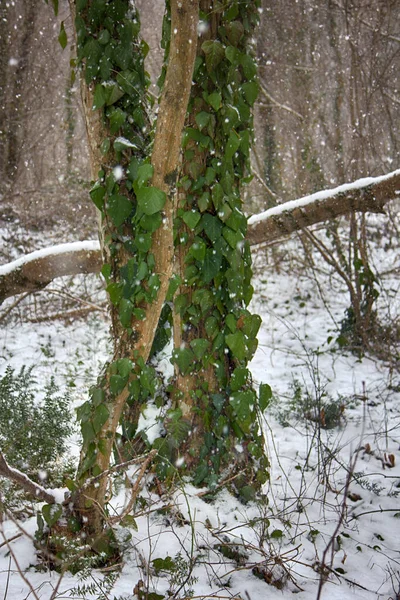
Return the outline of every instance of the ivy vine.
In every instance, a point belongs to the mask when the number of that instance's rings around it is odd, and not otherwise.
[[[184,271],[173,278],[153,348],[154,352],[164,346],[169,336],[163,324],[172,319],[171,305],[182,321],[182,344],[174,349],[172,359],[181,375],[195,378],[193,411],[201,416],[204,435],[198,456],[192,457],[197,467],[190,474],[195,485],[217,486],[235,448],[241,446],[246,465],[235,485],[244,499],[252,499],[268,476],[268,461],[265,455],[259,416],[268,404],[271,394],[270,386],[262,385],[258,395],[253,387],[248,365],[255,352],[261,319],[246,309],[253,295],[250,247],[246,239],[247,220],[242,211],[241,187],[250,180],[249,158],[252,139],[252,109],[258,93],[257,67],[249,42],[258,21],[260,0],[214,0],[212,12],[201,12],[201,31],[213,30],[212,21],[217,18],[219,25],[210,38],[205,34],[196,60],[188,121],[182,144],[184,168],[179,180],[178,205],[175,221],[175,245],[185,254]],[[93,110],[101,112],[105,135],[101,143],[103,165],[89,195],[102,215],[108,259],[102,270],[110,300],[118,313],[117,331],[122,325],[124,348],[135,342],[134,321],[144,319],[144,307],[156,298],[160,284],[152,251],[152,235],[163,223],[164,192],[151,185],[153,170],[150,160],[153,133],[149,114],[153,102],[148,92],[149,80],[144,68],[148,45],[139,38],[139,17],[129,0],[76,0],[77,59],[86,83],[93,91]],[[139,406],[156,395],[159,383],[155,371],[138,356],[124,358],[121,350],[91,392],[90,399],[77,410],[85,447],[85,457],[78,477],[97,476],[96,454],[105,451],[107,440],[100,434],[112,411],[113,398],[125,392],[128,406]],[[164,435],[153,443],[159,450],[158,472],[161,477],[172,474],[180,448],[190,437],[190,427],[180,408],[179,401],[167,412]],[[167,56],[171,30],[168,13],[163,26],[163,43]],[[207,370],[212,369],[217,386],[212,388],[201,376]],[[135,436],[137,423],[130,421],[124,429],[128,437]],[[162,86],[165,67],[159,81]]]
[[[194,484],[214,487],[219,483],[222,474],[231,461],[234,448],[240,446],[247,464],[242,477],[236,479],[236,488],[245,499],[255,497],[257,490],[268,479],[268,464],[258,417],[270,401],[271,391],[269,385],[261,385],[258,396],[254,389],[247,365],[255,353],[261,319],[246,309],[253,295],[250,247],[246,239],[247,220],[242,211],[241,187],[250,180],[250,148],[252,141],[252,109],[258,93],[257,66],[249,42],[258,21],[260,2],[226,0],[213,3],[212,11],[200,13],[200,31],[212,32],[210,39],[203,39],[195,65],[192,93],[188,111],[188,121],[183,140],[184,164],[175,222],[175,242],[178,254],[180,246],[185,256],[180,288],[174,299],[174,310],[180,317],[182,324],[182,344],[174,349],[172,359],[182,375],[194,379],[192,411],[201,415],[203,439],[198,456],[196,447],[190,448],[191,431],[179,408],[179,389],[177,406],[167,414],[166,436],[154,442],[166,458],[165,473],[171,472],[181,445],[188,439],[189,452],[197,465],[195,473],[191,472]],[[208,369],[213,371],[217,386],[212,389],[204,374]],[[219,25],[214,32],[212,22],[217,18]],[[163,31],[168,35],[168,21]]]

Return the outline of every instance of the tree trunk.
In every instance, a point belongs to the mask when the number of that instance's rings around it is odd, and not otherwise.
[[[106,367],[97,387],[91,392],[91,400],[81,407],[80,414],[84,444],[79,467],[79,488],[75,495],[74,508],[84,519],[86,532],[97,537],[102,530],[105,517],[104,510],[108,480],[105,476],[82,488],[84,482],[105,472],[109,466],[117,428],[127,402],[132,402],[132,382],[139,379],[148,358],[172,272],[173,240],[172,228],[173,202],[182,132],[190,90],[195,55],[198,15],[198,0],[189,0],[182,8],[182,3],[171,0],[172,29],[170,57],[160,105],[151,163],[146,154],[150,139],[150,131],[147,122],[147,96],[143,60],[137,29],[138,15],[129,16],[129,2],[119,3],[117,13],[124,5],[124,14],[113,14],[113,6],[103,7],[98,15],[85,9],[76,18],[78,42],[78,56],[85,64],[82,86],[93,176],[100,178],[92,191],[92,197],[101,212],[103,245],[106,266],[103,270],[110,298],[114,352],[113,362]],[[106,97],[108,88],[102,85],[102,78],[109,82],[111,68],[102,64],[101,59],[114,62],[114,98]],[[102,34],[105,39],[111,37],[116,46],[110,55],[103,53],[98,40]],[[103,18],[108,17],[108,30],[102,28]]]
[[[257,417],[258,406],[247,366],[257,347],[256,336],[260,322],[259,317],[250,314],[246,308],[252,294],[249,246],[245,240],[247,221],[242,212],[241,187],[249,171],[249,154],[252,126],[251,110],[257,93],[256,66],[248,42],[258,18],[257,2],[230,3],[224,8],[217,2],[201,1],[200,7],[202,14],[195,72],[183,144],[184,154],[177,202],[176,271],[181,285],[175,297],[173,317],[175,378],[174,407],[166,421],[167,437],[160,441],[160,450],[173,465],[178,460],[181,471],[188,473],[196,485],[205,484],[212,488],[229,478],[233,481],[232,488],[245,497],[254,495],[267,477],[267,463]]]

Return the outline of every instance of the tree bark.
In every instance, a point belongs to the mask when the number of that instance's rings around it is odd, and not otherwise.
[[[189,0],[183,4],[177,0],[171,0],[171,40],[169,61],[160,103],[151,162],[154,169],[152,185],[165,192],[167,199],[163,213],[163,223],[153,235],[151,250],[155,261],[154,273],[158,275],[160,283],[156,299],[142,306],[145,318],[132,320],[130,331],[121,324],[118,307],[111,305],[114,346],[114,362],[120,359],[129,359],[136,365],[139,359],[146,363],[150,352],[172,273],[173,257],[173,201],[181,144],[181,138],[191,86],[193,69],[196,52],[196,44],[191,42],[197,39],[198,0]],[[80,477],[87,478],[93,471],[101,473],[108,470],[117,429],[130,393],[128,384],[115,396],[109,398],[110,374],[107,370],[102,388],[106,391],[109,416],[97,436],[97,444],[102,449],[95,454],[95,461],[88,470],[84,467],[88,448],[84,448],[81,458]],[[77,492],[74,501],[75,510],[85,517],[85,529],[93,536],[99,536],[104,523],[104,508],[109,478],[103,477],[100,481]],[[87,126],[92,158],[92,172],[97,173],[104,159],[99,152],[102,134],[98,120],[93,116],[94,110],[87,111]],[[110,260],[116,281],[121,270],[131,256],[120,242],[120,248]],[[93,88],[84,84],[84,93],[87,107],[93,107]],[[103,235],[111,237],[115,229],[106,217],[103,224]],[[134,235],[132,231],[127,231],[127,235]]]

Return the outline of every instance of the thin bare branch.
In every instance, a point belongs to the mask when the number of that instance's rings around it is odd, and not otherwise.
[[[298,118],[303,121],[304,117],[299,113],[290,107],[284,104],[280,103],[274,98],[271,96],[264,86],[260,83],[260,90],[263,95],[274,105],[279,108],[288,112],[294,115]]]

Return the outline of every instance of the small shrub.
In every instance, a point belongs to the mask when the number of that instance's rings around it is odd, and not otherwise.
[[[17,373],[9,366],[4,376],[0,380],[0,447],[10,465],[21,470],[39,483],[45,480],[55,486],[62,484],[62,477],[66,470],[71,468],[71,461],[67,461],[64,457],[67,447],[66,439],[72,433],[71,418],[68,394],[61,395],[58,388],[53,379],[41,390],[36,379],[33,374],[33,367],[24,367]]]
[[[344,413],[346,406],[346,400],[341,396],[335,399],[324,393],[319,394],[316,398],[306,389],[304,389],[296,379],[291,385],[292,396],[288,404],[285,409],[279,411],[278,418],[283,426],[288,426],[293,418],[300,420],[310,421],[316,423],[323,429],[332,429],[343,424],[344,417]]]

